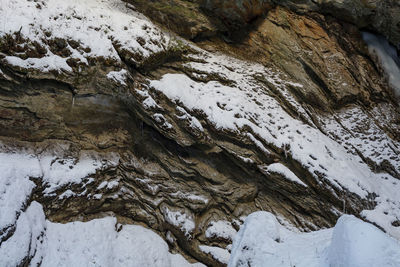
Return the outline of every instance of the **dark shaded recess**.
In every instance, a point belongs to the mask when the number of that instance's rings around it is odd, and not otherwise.
[[[198,42],[217,37],[222,39],[228,43],[238,43],[245,39],[251,31],[259,26],[259,19],[267,13],[267,9],[263,14],[251,16],[244,21],[234,17],[230,18],[223,14],[221,10],[206,8],[206,0],[123,0],[148,17],[153,21],[187,39]],[[202,27],[205,21],[211,27]],[[196,28],[195,32],[192,28]]]
[[[323,94],[329,99],[335,99],[328,87],[328,86],[318,74],[314,71],[312,67],[311,67],[305,62],[301,60],[300,59],[300,63],[302,64],[304,70],[310,78],[318,87],[322,89]],[[313,104],[318,106],[323,109],[325,107],[320,106],[318,102],[313,101],[314,103]]]

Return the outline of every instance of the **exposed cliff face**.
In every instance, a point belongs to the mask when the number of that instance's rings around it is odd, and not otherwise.
[[[267,13],[272,7],[272,2],[268,0],[240,0],[236,1],[216,0],[206,0],[201,4],[204,8],[211,11],[215,14],[217,14],[221,17],[219,19],[225,22],[230,26],[235,28],[240,27],[258,17]]]
[[[285,6],[297,12],[304,13],[311,11],[313,11],[333,16],[339,20],[346,21],[355,25],[360,28],[366,28],[380,33],[388,38],[391,42],[399,48],[400,42],[400,16],[398,15],[400,12],[400,3],[395,0],[384,1],[378,0],[347,0],[343,1],[331,0],[322,0],[314,1],[308,0],[298,1],[284,0],[282,1],[273,1],[277,4]]]
[[[180,253],[190,260],[216,266],[226,264],[232,238],[245,216],[254,211],[267,210],[277,215],[281,222],[305,231],[332,226],[344,211],[373,222],[393,236],[400,238],[400,200],[397,193],[400,189],[400,111],[391,89],[378,62],[370,55],[357,26],[322,14],[301,15],[281,7],[267,6],[268,12],[239,43],[227,44],[216,37],[193,44],[155,25],[133,9],[155,12],[158,1],[147,3],[134,1],[136,8],[114,1],[89,0],[83,3],[51,0],[34,3],[20,0],[6,3],[0,17],[7,18],[9,10],[15,10],[23,20],[15,24],[4,21],[6,29],[1,34],[0,51],[0,126],[2,166],[1,189],[8,194],[0,199],[0,207],[9,207],[7,219],[0,220],[0,245],[15,237],[21,216],[32,203],[40,203],[48,220],[62,223],[114,215],[121,224],[140,224],[152,229],[168,241],[172,251]],[[170,29],[180,29],[185,37],[191,38],[201,32],[214,32],[221,28],[201,14],[180,28],[181,20],[187,22],[185,16],[168,20]],[[239,10],[234,7],[237,19],[249,21],[265,8],[265,1],[245,1]],[[195,12],[201,6],[198,2],[178,1]],[[43,254],[31,252],[23,257],[26,264]],[[174,12],[158,6],[157,14],[173,17]],[[226,1],[216,1],[222,12],[226,12]],[[12,194],[22,188],[22,192],[8,205]],[[26,240],[30,248],[38,241]],[[185,30],[193,28],[193,36]]]
[[[395,46],[400,49],[400,7],[398,0],[355,0],[338,1],[334,0],[299,0],[240,0],[236,1],[226,0],[158,0],[151,1],[135,0],[122,0],[133,5],[133,8],[143,13],[158,23],[186,38],[197,40],[212,37],[222,33],[227,36],[242,35],[240,29],[247,28],[258,18],[263,17],[278,6],[287,8],[298,14],[308,16],[316,13],[331,16],[340,21],[349,23],[360,29],[372,31],[383,35]]]
[[[361,37],[361,33],[353,25],[340,23],[334,19],[318,15],[311,17],[300,16],[283,8],[278,7],[269,12],[265,19],[240,43],[228,46],[223,44],[224,48],[228,52],[233,49],[233,53],[263,64],[276,66],[292,79],[304,85],[302,88],[292,88],[293,93],[299,97],[299,101],[304,101],[323,110],[340,107],[347,103],[353,103],[357,99],[367,105],[372,101],[380,101],[391,98],[387,94],[391,94],[381,77],[382,76],[376,69],[367,56],[368,52]]]

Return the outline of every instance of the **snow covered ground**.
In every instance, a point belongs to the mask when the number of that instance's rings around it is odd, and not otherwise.
[[[0,239],[6,235],[17,219],[21,210],[25,208],[35,186],[34,180],[38,181],[46,187],[43,194],[50,195],[55,195],[54,191],[63,187],[73,184],[79,184],[90,179],[93,174],[99,169],[116,165],[119,158],[115,155],[111,155],[108,160],[104,156],[100,156],[92,153],[88,154],[82,154],[79,159],[68,158],[60,159],[54,155],[49,155],[37,156],[31,151],[26,150],[18,152],[0,152],[0,231]],[[3,150],[8,150],[8,148],[0,146]],[[71,194],[76,194],[70,190],[67,191]]]
[[[40,266],[133,266],[141,267],[146,266],[172,267],[179,266],[204,266],[200,264],[190,264],[180,255],[170,253],[167,243],[153,231],[137,225],[119,225],[115,217],[107,217],[86,222],[74,222],[65,224],[53,223],[45,219],[45,215],[41,205],[36,202],[32,202],[25,212],[20,215],[16,224],[16,229],[14,235],[0,245],[0,266],[18,266],[27,256],[31,258],[30,267],[40,263]]]
[[[84,155],[76,161],[67,158],[62,161],[56,156],[47,156],[37,157],[27,151],[0,153],[0,266],[17,266],[29,257],[31,261],[31,267],[41,262],[41,266],[161,266],[192,266],[180,255],[170,253],[167,243],[153,231],[137,225],[118,225],[115,217],[107,217],[86,222],[73,222],[65,224],[55,223],[46,220],[42,205],[34,201],[29,204],[29,200],[35,185],[34,180],[47,184],[46,193],[53,194],[55,189],[72,184],[85,184],[98,169],[117,164],[118,159],[115,155],[107,161],[104,156],[99,159],[94,155]],[[113,181],[104,186],[114,186],[115,181]],[[186,226],[189,223],[185,220],[181,222]],[[202,266],[200,263],[193,266]]]
[[[257,212],[248,216],[243,226],[235,238],[229,263],[230,267],[249,266],[267,266],[276,267],[281,266],[314,267],[345,266],[350,267],[381,266],[400,266],[400,243],[369,223],[364,222],[350,215],[343,215],[338,221],[334,228],[307,233],[292,232],[279,223],[273,214],[266,212]]]

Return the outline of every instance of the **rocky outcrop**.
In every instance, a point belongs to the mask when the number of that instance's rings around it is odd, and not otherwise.
[[[217,36],[221,34],[231,36],[240,35],[244,27],[248,31],[253,29],[250,25],[258,18],[263,17],[277,6],[282,6],[304,16],[312,16],[316,13],[334,17],[340,21],[349,23],[360,29],[372,31],[383,35],[394,45],[400,48],[400,19],[398,15],[400,11],[400,3],[396,0],[374,0],[366,1],[358,0],[354,1],[322,0],[317,1],[305,0],[299,1],[285,0],[281,1],[265,0],[228,1],[222,0],[197,0],[193,1],[183,0],[156,0],[152,1],[132,0],[123,0],[133,6],[130,7],[145,14],[164,27],[175,32],[188,39],[199,40]]]
[[[238,28],[243,27],[243,25],[250,22],[254,19],[262,15],[266,14],[268,10],[272,8],[272,1],[268,0],[247,0],[243,1],[211,0],[206,0],[201,4],[204,8],[211,11],[219,16],[219,19],[225,22],[230,26],[234,28]]]
[[[246,216],[253,211],[266,210],[275,214],[282,223],[306,231],[332,226],[342,213],[351,213],[374,223],[395,237],[400,237],[396,222],[400,219],[400,201],[398,197],[400,173],[400,110],[378,64],[372,60],[356,26],[322,15],[301,15],[281,7],[271,8],[266,16],[241,42],[229,44],[218,39],[209,39],[193,44],[165,31],[118,1],[91,0],[86,3],[66,3],[62,14],[53,6],[62,2],[53,0],[38,3],[17,1],[6,7],[17,11],[30,22],[10,28],[1,36],[0,73],[0,134],[4,159],[18,154],[37,169],[29,174],[7,180],[5,193],[26,184],[8,224],[0,225],[0,244],[14,235],[17,218],[34,201],[41,204],[48,219],[60,223],[113,216],[122,224],[140,224],[152,229],[168,241],[172,251],[182,253],[189,261],[198,261],[214,266],[227,264],[215,251],[228,254],[232,238]],[[237,10],[241,20],[247,21],[259,13],[244,6],[249,15]],[[136,10],[157,5],[158,1],[142,3],[131,1],[136,4]],[[172,29],[178,29],[183,17],[174,19]],[[23,10],[36,10],[31,22]],[[173,17],[174,12],[170,13],[159,6],[160,14]],[[180,1],[181,5],[196,5],[196,2]],[[18,169],[11,160],[7,169]],[[204,22],[212,31],[213,23]],[[50,18],[55,24],[46,23]]]
[[[153,1],[139,0],[124,0],[131,9],[141,12],[166,29],[174,32],[185,38],[193,40],[194,39],[202,39],[214,36],[220,31],[226,31],[226,27],[218,18],[209,15],[203,11],[202,0],[189,1],[187,0],[157,0]]]
[[[298,15],[283,8],[278,7],[269,12],[265,19],[250,33],[244,41],[228,46],[222,43],[222,49],[237,56],[259,62],[265,65],[276,66],[292,79],[305,86],[291,88],[293,94],[298,97],[298,101],[302,101],[316,108],[327,111],[331,109],[339,108],[349,103],[360,101],[367,105],[375,101],[379,102],[385,99],[394,98],[392,93],[385,83],[380,72],[376,70],[369,58],[365,56],[368,52],[357,28],[350,24],[339,23],[337,20],[319,15],[312,18]],[[205,48],[208,42],[204,42]]]
[[[285,0],[283,1],[274,1],[276,4],[285,6],[297,12],[304,13],[312,11],[333,16],[339,20],[346,21],[360,28],[367,28],[383,35],[389,39],[391,43],[399,47],[400,43],[400,18],[398,15],[400,12],[400,3],[395,0],[385,1],[375,0],[369,1],[355,0],[357,1],[349,0],[345,1],[329,0],[309,1],[311,0],[297,1]]]
[[[221,33],[226,35],[233,31],[237,31],[249,25],[252,21],[266,13],[273,5],[270,0],[248,0],[244,1],[206,0],[172,0],[157,0],[153,1],[133,0],[124,0],[127,4],[132,4],[131,8],[145,14],[167,29],[171,30],[188,39],[195,40],[201,40],[214,37],[220,35]]]

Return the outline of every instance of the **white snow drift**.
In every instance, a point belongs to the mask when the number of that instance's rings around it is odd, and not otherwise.
[[[135,266],[139,267],[148,266],[170,267],[181,266],[204,266],[200,264],[190,264],[180,255],[170,253],[167,243],[153,231],[137,225],[118,225],[115,217],[108,217],[87,222],[74,222],[65,224],[53,223],[46,220],[41,204],[34,202],[19,216],[14,235],[0,245],[0,266],[17,266],[27,257],[32,257],[30,266],[36,266],[39,262],[41,266]]]
[[[149,20],[140,14],[131,10],[122,1],[114,0],[70,0],[66,1],[58,0],[32,1],[22,0],[0,0],[0,38],[7,34],[13,34],[17,33],[23,38],[37,43],[46,48],[47,52],[43,58],[34,58],[22,59],[16,56],[6,56],[5,60],[10,64],[27,69],[37,69],[43,72],[54,70],[60,72],[65,71],[69,72],[73,70],[67,63],[67,58],[74,58],[84,64],[88,64],[88,58],[101,57],[121,61],[114,45],[120,46],[133,54],[139,54],[144,58],[164,50],[168,45],[170,41],[169,37],[152,24]],[[56,38],[78,42],[82,49],[73,48],[69,43],[66,48],[71,52],[71,56],[66,58],[53,54],[44,40],[52,40]],[[115,75],[110,74],[112,79],[116,79]]]
[[[243,226],[235,238],[229,263],[229,267],[250,266],[258,267],[265,266],[274,267],[285,266],[308,267],[355,267],[378,266],[393,267],[400,266],[400,243],[369,223],[364,222],[351,215],[343,215],[338,221],[334,228],[308,233],[293,232],[283,227],[271,213],[265,212],[257,212],[248,216]]]

